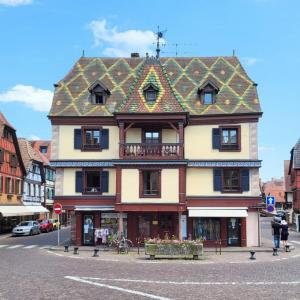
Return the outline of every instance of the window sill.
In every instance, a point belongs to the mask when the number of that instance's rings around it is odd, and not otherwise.
[[[139,198],[161,198],[161,194],[150,195],[146,194],[148,195],[142,194],[141,193]]]

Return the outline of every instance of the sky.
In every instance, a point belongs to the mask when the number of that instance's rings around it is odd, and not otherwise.
[[[300,100],[297,89],[300,85],[300,1],[296,0],[184,0],[154,0],[150,1],[136,0],[119,1],[81,0],[0,0],[0,109],[17,130],[17,136],[32,139],[51,139],[51,126],[47,116],[51,103],[55,83],[62,79],[82,54],[83,48],[86,56],[129,56],[131,52],[151,53],[155,50],[154,41],[157,26],[166,31],[165,36],[166,46],[162,48],[161,56],[175,56],[175,44],[178,44],[178,56],[225,56],[235,54],[241,61],[252,80],[258,83],[258,92],[264,114],[259,123],[259,158],[263,160],[260,173],[263,181],[283,176],[283,160],[290,158],[290,151],[300,136],[299,132]]]

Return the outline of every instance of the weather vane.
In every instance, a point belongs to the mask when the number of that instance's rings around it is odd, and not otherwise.
[[[161,31],[159,29],[159,25],[157,31],[156,37],[157,35],[157,41],[156,56],[157,60],[160,56],[160,39],[164,38],[164,36],[167,30]]]

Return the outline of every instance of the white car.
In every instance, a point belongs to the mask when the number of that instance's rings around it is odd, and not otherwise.
[[[20,223],[15,227],[13,228],[12,233],[13,236],[22,235],[28,235],[39,234],[40,232],[40,230],[38,222],[34,221],[24,221]]]

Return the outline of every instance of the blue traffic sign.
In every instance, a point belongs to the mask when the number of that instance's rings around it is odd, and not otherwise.
[[[267,207],[267,211],[270,212],[270,213],[274,211],[274,206],[272,205],[268,205]]]
[[[266,198],[266,202],[267,206],[271,205],[274,206],[275,204],[275,197],[273,196],[267,196]]]

